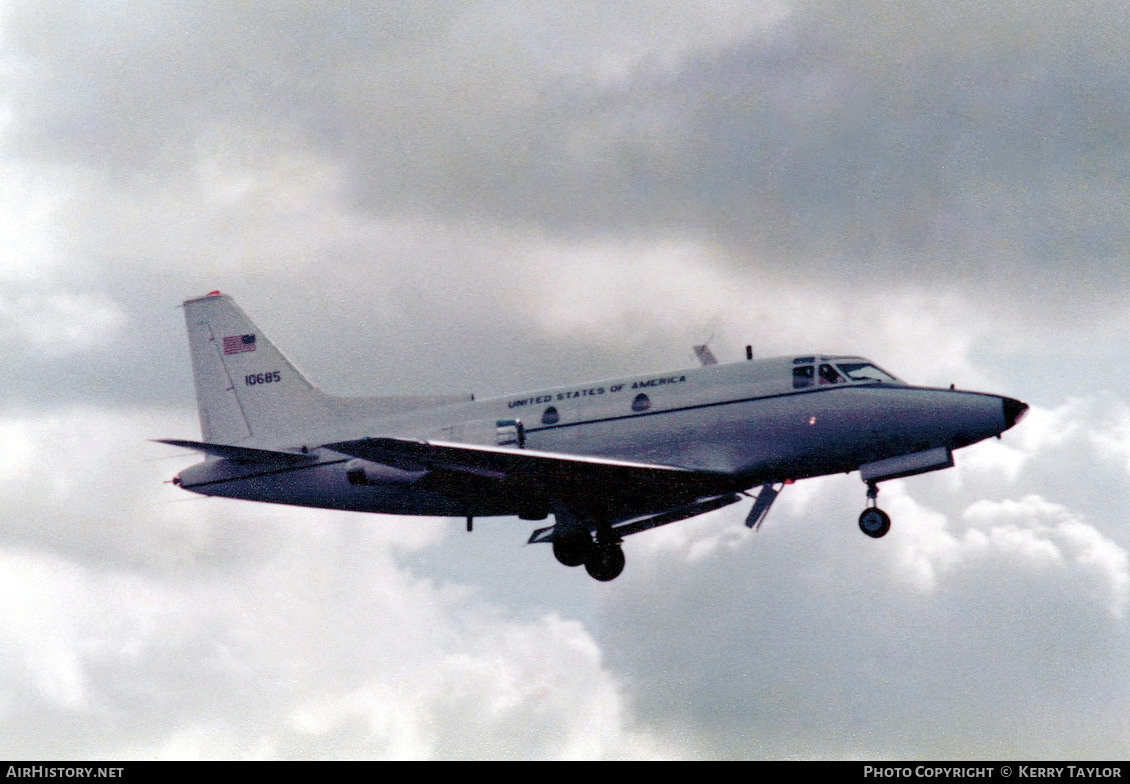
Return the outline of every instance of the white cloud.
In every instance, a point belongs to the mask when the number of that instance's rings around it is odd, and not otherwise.
[[[845,291],[825,287],[818,273],[807,282],[781,278],[756,269],[735,272],[719,249],[696,243],[658,241],[566,247],[545,246],[528,250],[528,288],[520,299],[530,318],[556,336],[587,335],[592,339],[634,347],[646,342],[673,342],[676,335],[689,345],[715,337],[714,347],[730,361],[740,358],[743,342],[750,342],[758,356],[810,351],[868,355],[912,383],[941,386],[956,381],[961,388],[983,388],[986,375],[969,361],[970,348],[993,331],[992,322],[956,296],[889,291]]]
[[[14,699],[15,682],[25,682],[52,707],[69,711],[89,709],[88,678],[84,671],[78,646],[99,647],[88,635],[105,633],[101,623],[79,610],[76,605],[84,587],[75,567],[56,558],[37,558],[25,553],[0,553],[3,563],[1,600],[8,630],[3,639],[4,658],[12,665],[4,671],[6,686],[3,713],[10,722]]]
[[[1107,400],[1102,410],[1103,419],[1101,428],[1089,434],[1089,438],[1100,455],[1108,459],[1120,460],[1126,471],[1130,474],[1130,408],[1124,403]]]
[[[623,85],[645,68],[675,73],[687,58],[719,51],[753,37],[767,35],[790,14],[788,4],[772,2],[751,3],[711,0],[691,6],[678,2],[644,2],[632,1],[611,6],[601,3],[572,3],[566,6],[542,6],[532,10],[524,4],[510,4],[501,28],[510,40],[528,40],[532,45],[531,57],[552,72],[610,87]],[[493,9],[480,20],[473,14],[463,22],[497,29],[499,20]],[[533,43],[540,39],[546,42],[542,47]]]
[[[803,747],[805,757],[950,756],[969,758],[1029,755],[1035,747],[1052,756],[1108,756],[1128,747],[1118,714],[1130,705],[1130,681],[1126,680],[1130,573],[1123,508],[1109,518],[1089,495],[1070,492],[1105,477],[1112,466],[1123,472],[1122,452],[1095,447],[1094,435],[1106,430],[1094,412],[1109,409],[1111,401],[1100,395],[1033,412],[1034,430],[1025,434],[1028,418],[1001,441],[975,445],[957,453],[957,469],[883,484],[880,501],[894,521],[891,533],[877,542],[861,535],[854,522],[864,496],[857,477],[814,479],[786,487],[761,531],[752,535],[740,524],[749,503],[630,540],[625,546],[629,562],[613,600],[601,605],[600,639],[615,673],[635,687],[638,721],[671,744],[686,742],[675,727],[712,726],[681,748],[687,756],[780,757]],[[937,732],[937,716],[945,716],[946,732]]]
[[[0,550],[9,589],[0,602],[9,621],[0,640],[7,664],[1,681],[6,753],[17,756],[55,755],[66,758],[98,756],[284,758],[589,758],[653,753],[643,737],[627,731],[624,698],[602,664],[599,649],[581,624],[548,615],[527,623],[506,619],[461,591],[420,581],[399,567],[383,547],[362,546],[367,562],[357,562],[354,538],[342,529],[219,576],[205,565],[173,577],[91,569],[43,552]],[[28,715],[55,715],[59,734],[43,734],[21,724]],[[116,716],[117,738],[81,728],[102,716]],[[260,536],[279,537],[279,526],[263,526]]]
[[[69,254],[60,236],[63,228],[59,213],[64,212],[72,185],[66,172],[55,169],[37,170],[15,162],[5,173],[5,187],[0,194],[0,281],[5,285],[0,297],[0,339],[11,351],[13,346],[36,355],[52,358],[70,357],[92,347],[105,346],[124,329],[125,317],[121,306],[105,293],[90,290],[91,265],[87,259]]]
[[[1125,549],[1063,507],[1033,494],[1018,500],[998,502],[983,500],[973,503],[964,513],[965,521],[977,527],[965,533],[964,546],[982,558],[993,552],[1005,558],[1014,558],[1030,562],[1032,570],[1052,568],[1062,573],[1059,580],[1091,595],[1115,617],[1123,618],[1130,589],[1130,560]]]
[[[0,193],[0,279],[9,285],[36,280],[53,270],[57,262],[57,255],[52,238],[53,218],[59,199],[52,192],[52,186],[61,187],[63,178],[56,174],[54,180],[45,187],[43,172],[13,163],[5,172],[5,187]]]
[[[1125,669],[1127,562],[1125,548],[1063,507],[1031,495],[1013,503],[975,502],[959,524],[913,500],[915,480],[889,484],[883,492],[895,526],[884,540],[870,541],[857,531],[836,480],[810,480],[820,488],[798,514],[782,503],[758,535],[745,533],[738,513],[705,526],[682,548],[628,543],[629,563],[614,600],[602,606],[601,639],[615,673],[634,685],[639,721],[673,744],[685,738],[675,727],[711,726],[683,750],[689,756],[756,757],[816,757],[954,756],[973,758],[1025,755],[1038,746],[1050,755],[1105,756],[1127,747],[1116,711],[1103,709],[1089,698],[1095,683],[1103,683],[1103,706],[1130,706]],[[1088,738],[1103,737],[1105,751],[1094,752]],[[945,732],[938,732],[938,716],[945,716]],[[707,557],[694,553],[706,543]]]
[[[600,649],[583,625],[550,612],[515,621],[465,587],[417,578],[400,562],[400,555],[441,543],[446,520],[416,520],[200,500],[160,483],[186,460],[140,461],[168,451],[140,438],[176,426],[176,419],[156,412],[138,416],[87,409],[30,421],[7,421],[0,429],[10,444],[0,474],[6,505],[6,543],[0,544],[1,606],[7,622],[0,640],[7,667],[0,672],[0,718],[9,755],[162,757],[590,758],[655,754],[644,735],[632,731],[621,689],[604,666]],[[52,716],[57,730],[44,734],[26,722],[29,717]],[[115,733],[84,728],[101,716],[114,716]]]
[[[125,315],[117,304],[99,293],[24,293],[13,301],[0,301],[0,318],[7,327],[0,335],[0,339],[10,343],[25,343],[29,352],[54,358],[72,356],[92,347],[105,347],[120,334],[126,323]]]

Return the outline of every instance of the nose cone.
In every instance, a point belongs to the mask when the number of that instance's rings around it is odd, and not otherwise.
[[[1021,401],[1009,398],[1002,398],[1002,404],[1006,430],[1011,428],[1023,418],[1029,409],[1029,406]]]

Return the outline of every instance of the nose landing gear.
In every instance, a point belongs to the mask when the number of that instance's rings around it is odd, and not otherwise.
[[[890,517],[885,512],[877,507],[878,485],[873,481],[869,481],[867,490],[868,506],[861,514],[859,518],[859,526],[863,533],[873,538],[880,538],[890,531],[891,522]]]

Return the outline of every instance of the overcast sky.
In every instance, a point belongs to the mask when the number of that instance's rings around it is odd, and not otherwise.
[[[1120,356],[1130,330],[1130,5],[1111,2],[500,2],[0,2],[0,758],[1126,758],[1130,752],[1130,369]],[[533,525],[514,519],[482,520],[468,536],[460,520],[393,518],[195,498],[164,483],[193,460],[147,438],[199,438],[180,301],[217,288],[229,293],[316,383],[337,394],[473,392],[480,396],[694,364],[691,345],[707,341],[722,361],[807,350],[864,354],[909,381],[993,391],[1033,403],[1030,417],[1003,438],[958,452],[956,469],[883,485],[894,528],[881,542],[864,538],[854,522],[866,499],[858,475],[814,479],[787,488],[758,534],[743,528],[744,505],[629,539],[625,574],[606,586],[556,564],[548,548],[523,545]]]

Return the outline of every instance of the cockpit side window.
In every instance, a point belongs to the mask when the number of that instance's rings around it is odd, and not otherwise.
[[[831,364],[821,364],[819,368],[819,381],[820,385],[826,385],[846,383],[844,378]]]
[[[793,388],[798,389],[807,388],[813,386],[814,380],[814,371],[815,369],[813,365],[801,365],[793,368]]]
[[[873,364],[862,362],[840,362],[837,367],[853,382],[867,382],[900,383],[897,378],[887,373]]]

